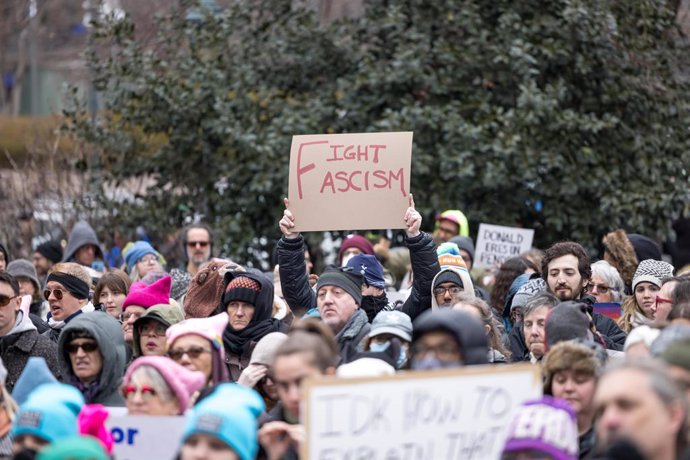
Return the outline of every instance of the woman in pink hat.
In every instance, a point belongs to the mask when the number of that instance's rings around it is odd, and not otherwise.
[[[147,356],[135,360],[129,367],[122,386],[122,393],[126,401],[127,410],[129,415],[154,415],[158,416],[181,415],[186,411],[197,392],[205,386],[206,378],[201,372],[189,370],[166,357],[158,356]]]
[[[225,329],[228,323],[228,313],[222,313],[208,318],[192,318],[170,326],[166,332],[168,355],[173,361],[190,370],[199,371],[205,375],[206,381],[209,386],[229,381],[228,371],[225,362],[225,355],[222,338]]]

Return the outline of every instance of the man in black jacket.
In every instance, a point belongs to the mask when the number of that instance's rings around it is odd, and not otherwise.
[[[542,263],[542,276],[546,283],[549,291],[562,301],[573,300],[581,300],[589,305],[588,310],[592,317],[593,322],[597,330],[601,335],[608,349],[622,351],[627,336],[612,319],[593,311],[591,306],[594,300],[586,294],[586,288],[591,278],[590,260],[584,248],[578,243],[565,241],[554,244],[546,251]]]
[[[286,210],[279,224],[283,237],[279,240],[277,252],[282,291],[286,301],[293,311],[300,311],[321,309],[323,305],[309,285],[304,263],[304,242],[301,235],[292,231],[295,225],[294,217],[288,208],[290,203],[285,199]],[[430,236],[420,231],[421,221],[421,216],[415,209],[413,199],[410,195],[410,206],[403,217],[406,224],[406,242],[409,249],[414,279],[411,294],[400,309],[413,319],[425,310],[431,308],[431,282],[440,269],[433,242]],[[367,292],[363,292],[364,296],[359,306],[368,304]],[[335,331],[336,335],[341,331]]]

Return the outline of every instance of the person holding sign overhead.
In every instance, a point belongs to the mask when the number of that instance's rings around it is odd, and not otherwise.
[[[277,252],[282,291],[289,306],[294,310],[318,308],[319,313],[324,317],[322,310],[329,310],[325,306],[326,290],[331,290],[333,285],[332,279],[346,279],[329,274],[330,284],[326,284],[326,280],[319,280],[318,289],[324,288],[324,296],[318,297],[310,287],[304,265],[304,238],[295,231],[295,218],[289,208],[290,202],[285,198],[284,203],[286,208],[279,224],[283,237],[279,240]],[[431,282],[439,269],[433,241],[429,235],[420,231],[422,220],[421,215],[415,209],[413,197],[409,194],[409,206],[402,217],[406,227],[406,244],[409,250],[414,279],[411,294],[400,309],[413,319],[431,306]],[[342,348],[343,336],[353,336],[358,334],[341,334],[343,327],[356,313],[362,305],[374,300],[367,297],[375,293],[366,290],[369,286],[360,287],[359,294],[352,292],[350,296],[341,286],[352,302],[349,314],[343,314],[341,320],[333,323],[337,339]],[[386,294],[382,290],[375,295]],[[367,335],[364,331],[362,338]]]

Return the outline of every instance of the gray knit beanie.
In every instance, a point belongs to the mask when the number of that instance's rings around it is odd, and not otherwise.
[[[632,286],[633,292],[638,284],[642,282],[648,282],[653,284],[660,288],[662,284],[662,280],[673,276],[674,267],[670,264],[666,262],[651,259],[647,259],[640,262],[633,278]]]

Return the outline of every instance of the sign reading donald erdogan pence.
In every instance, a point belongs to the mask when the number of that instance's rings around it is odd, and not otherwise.
[[[296,231],[356,230],[404,228],[404,214],[408,206],[410,187],[412,132],[393,132],[389,133],[373,133],[318,135],[299,135],[293,137],[290,158],[289,185],[289,208],[295,217]]]

